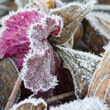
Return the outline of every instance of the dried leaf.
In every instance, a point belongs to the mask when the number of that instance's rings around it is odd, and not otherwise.
[[[9,97],[11,93],[16,80],[18,76],[18,71],[14,64],[14,62],[10,59],[4,59],[0,60],[0,110],[4,110],[4,106],[5,107]]]
[[[110,4],[110,1],[108,0],[98,0],[98,3],[101,4]]]
[[[41,99],[30,98],[28,99],[26,99],[22,101],[17,104],[16,104],[9,110],[46,110],[47,106],[46,102],[42,99],[40,98]]]
[[[55,14],[62,17],[63,19],[64,25],[59,37],[55,37],[51,35],[50,34],[49,40],[51,44],[56,44],[60,45],[58,44],[63,44],[67,42],[67,41],[71,39],[71,36],[72,38],[74,34],[78,27],[80,23],[83,19],[91,10],[91,6],[93,6],[93,4],[88,4],[90,3],[83,5],[85,4],[76,3],[72,2],[74,3],[69,4],[57,9],[52,10],[51,13],[51,14]]]
[[[108,42],[108,40],[103,37],[103,36],[98,33],[99,32],[95,30],[91,25],[88,20],[84,19],[82,22],[84,30],[83,34],[84,35],[79,38],[80,37],[76,37],[79,39],[75,39],[74,42],[74,47],[73,45],[74,49],[75,49],[88,52],[94,53],[98,55],[99,55],[104,52],[104,50],[103,46],[105,46]]]
[[[86,18],[94,28],[96,30],[107,39],[110,40],[110,23],[109,18],[110,20],[110,15],[106,13],[102,12],[93,12],[89,13],[86,17]]]
[[[72,48],[74,47],[75,49],[77,45],[79,40],[83,37],[84,32],[82,31],[84,31],[82,23],[81,23],[75,33],[73,37],[67,42],[63,45],[61,46]]]
[[[109,105],[110,105],[110,44],[108,44],[108,45],[105,52],[104,56],[102,60],[99,64],[98,67],[94,73],[92,80],[90,84],[89,90],[88,92],[88,96],[97,96],[102,100]]]
[[[82,100],[77,100],[67,103],[63,104],[58,107],[50,107],[50,109],[48,110],[108,110],[108,109],[104,103],[103,105],[103,101],[102,103],[98,98],[94,97],[92,98],[86,98]]]
[[[76,96],[82,98],[80,97],[84,97],[87,93],[88,89],[88,86],[92,77],[92,75],[96,68],[96,66],[101,59],[101,58],[97,56],[90,53],[83,52],[75,50],[68,48],[61,47],[57,47],[56,49],[60,56],[63,60],[64,62],[64,66],[70,70],[73,77],[73,79],[75,87],[75,94]]]

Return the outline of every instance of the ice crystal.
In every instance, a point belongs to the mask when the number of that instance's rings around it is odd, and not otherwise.
[[[32,25],[30,30],[29,33],[29,38],[31,43],[30,45],[31,49],[29,53],[27,55],[25,61],[24,59],[23,69],[21,70],[21,74],[23,74],[22,80],[23,78],[25,86],[25,87],[32,90],[33,92],[37,93],[39,90],[46,91],[51,88],[55,87],[57,84],[57,80],[55,75],[54,77],[56,66],[60,65],[60,59],[56,52],[53,49],[50,45],[47,40],[47,36],[48,37],[50,33],[54,35],[58,34],[60,31],[61,21],[62,21],[60,17],[56,16],[45,16],[41,21],[40,23],[36,23]]]
[[[41,98],[37,99],[33,98],[30,98],[26,99],[17,104],[13,105],[13,107],[9,110],[17,110],[21,108],[21,109],[29,107],[27,108],[30,110],[33,110],[34,107],[38,108],[36,107],[40,105],[38,104],[43,104],[44,107],[45,105],[45,110],[46,110],[47,106],[46,102]],[[26,106],[26,104],[27,104],[27,105]],[[30,108],[31,109],[29,109],[29,108]]]
[[[5,17],[3,20],[3,27],[1,28],[2,32],[1,30],[0,41],[0,58],[5,57],[14,57],[12,56],[16,57],[17,55],[26,54],[28,52],[29,48],[29,40],[27,36],[28,36],[27,32],[29,28],[29,26],[35,22],[39,22],[40,20],[43,16],[37,12],[33,9],[31,10],[22,10],[24,11],[19,10],[19,11],[14,13],[10,13],[10,15]]]
[[[96,97],[90,98],[86,97],[88,98],[86,98],[82,100],[77,100],[73,102],[67,103],[64,104],[59,106],[60,107],[52,107],[48,110],[108,110],[107,106]]]
[[[103,35],[106,39],[110,40],[110,35],[109,37],[110,33],[110,23],[109,18],[110,20],[110,15],[106,13],[102,12],[93,12],[89,13],[86,17],[86,18],[95,29],[96,30],[100,33],[99,34]]]
[[[101,59],[101,58],[97,56],[90,53],[83,52],[68,48],[57,46],[56,51],[57,49],[57,51],[60,55],[64,62],[64,67],[69,69],[71,71],[73,78],[75,86],[75,94],[78,98],[79,97],[78,95],[78,91],[81,94],[83,90],[83,88],[88,86],[92,77],[92,75],[96,68],[96,66]],[[82,86],[80,86],[80,82],[82,84],[83,81],[84,85]]]

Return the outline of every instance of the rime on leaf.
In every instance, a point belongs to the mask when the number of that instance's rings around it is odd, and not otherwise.
[[[15,0],[16,5],[17,3],[18,8],[24,8],[22,7],[26,6],[27,2],[28,4],[30,0]]]
[[[17,104],[16,104],[9,110],[46,110],[47,106],[46,102],[42,99],[41,98],[37,99],[33,98],[28,98],[30,99],[26,99],[22,101]]]
[[[73,77],[73,80],[75,88],[75,94],[77,97],[81,97],[80,98],[85,96],[86,95],[88,90],[88,86],[92,77],[94,70],[95,72],[96,66],[101,59],[101,58],[97,56],[90,53],[83,52],[68,48],[58,46],[56,49],[62,59],[63,59],[64,63],[64,67],[69,69],[70,70]]]
[[[3,59],[1,60],[0,61],[0,110],[4,110],[5,107],[9,97],[11,93],[16,80],[18,76],[18,71],[15,66],[13,61],[10,59]]]
[[[8,16],[3,19],[3,27],[0,29],[2,29],[0,37],[0,58],[5,57],[14,57],[12,56],[16,57],[18,55],[22,55],[26,54],[29,50],[30,46],[29,48],[29,40],[27,36],[28,36],[27,32],[29,28],[29,26],[35,22],[39,22],[40,20],[43,16],[35,11],[36,10],[25,10],[27,11],[23,10],[25,11],[19,11],[15,13],[13,13]]]
[[[98,55],[99,55],[104,52],[104,50],[103,46],[105,46],[108,42],[108,40],[103,37],[103,36],[99,34],[99,32],[94,29],[91,25],[88,20],[84,19],[82,22],[84,31],[83,34],[80,38],[78,37],[77,36],[74,40],[74,47],[73,45],[74,49],[88,52],[94,53]]]
[[[29,33],[29,38],[31,43],[30,45],[31,49],[29,53],[27,55],[25,60],[24,61],[23,70],[22,68],[21,74],[23,74],[22,80],[23,78],[25,86],[25,87],[32,90],[33,92],[37,93],[39,91],[46,91],[51,88],[55,87],[57,84],[57,80],[55,74],[55,70],[60,64],[60,59],[56,52],[53,49],[50,45],[47,40],[47,38],[50,33],[56,35],[54,34],[58,34],[60,31],[61,18],[57,16],[45,16],[40,23],[35,23],[32,27]]]
[[[82,23],[81,23],[77,29],[77,30],[74,35],[75,36],[71,37],[71,39],[63,45],[63,46],[67,47],[72,48],[75,46],[77,46],[78,40],[80,40],[82,37],[84,33],[84,31]]]
[[[102,100],[109,105],[110,108],[110,42],[107,47],[104,55],[103,58],[99,64],[95,72],[94,72],[92,80],[90,84],[88,92],[88,96],[97,96]]]
[[[103,101],[102,103],[97,97],[88,98],[87,96],[85,99],[81,100],[77,100],[67,103],[63,104],[58,107],[50,107],[50,109],[48,110],[108,110],[108,109],[104,103],[103,105]]]
[[[97,4],[94,6],[94,10],[93,11],[99,12],[103,12],[110,13],[110,5],[101,4]]]
[[[110,15],[106,13],[102,12],[93,12],[89,13],[86,17],[86,18],[94,28],[96,30],[100,33],[99,34],[103,35],[106,39],[110,40],[110,23],[109,18],[110,20]]]
[[[64,25],[62,30],[60,34],[60,37],[55,37],[51,35],[49,37],[49,41],[51,44],[55,44],[60,45],[65,43],[72,38],[77,29],[80,23],[87,14],[91,11],[93,4],[89,4],[89,3],[85,5],[84,4],[76,3],[73,2],[73,3],[67,5],[57,9],[55,9],[50,12],[51,14],[55,14],[62,17],[63,19]]]

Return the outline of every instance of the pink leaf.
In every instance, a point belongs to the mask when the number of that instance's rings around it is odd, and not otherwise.
[[[47,38],[51,32],[58,30],[60,26],[60,22],[58,21],[62,20],[55,16],[54,18],[50,16],[46,16],[48,17],[44,17],[40,23],[35,23],[32,27],[29,33],[29,38],[31,42],[31,49],[29,53],[26,57],[25,61],[23,65],[23,68],[21,72],[23,75],[22,79],[24,80],[25,87],[32,90],[33,92],[38,93],[36,92],[43,90],[41,91],[46,91],[51,88],[55,87],[57,85],[57,81],[56,76],[54,76],[56,68],[56,66],[60,65],[60,59],[56,52],[53,49],[50,45],[47,40]]]
[[[28,52],[29,48],[29,39],[26,37],[28,36],[27,31],[28,30],[30,25],[36,22],[39,22],[40,20],[43,16],[35,11],[36,10],[33,10],[29,11],[17,12],[13,14],[10,14],[4,22],[4,28],[5,28],[2,32],[0,36],[0,55],[2,59],[3,55],[5,57],[11,57],[15,56],[14,57],[21,54],[26,54]]]

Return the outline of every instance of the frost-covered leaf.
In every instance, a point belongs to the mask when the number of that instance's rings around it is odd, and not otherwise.
[[[75,100],[75,101],[63,104],[58,107],[50,107],[50,109],[48,110],[109,110],[105,104],[102,104],[104,103],[100,101],[97,97],[89,98],[88,97],[82,100]]]
[[[110,40],[110,22],[109,18],[110,20],[110,15],[106,13],[102,12],[93,12],[89,13],[86,17],[86,18],[94,28],[96,30],[107,39]]]
[[[77,45],[78,40],[79,40],[83,37],[84,31],[84,29],[82,23],[81,23],[77,29],[77,30],[72,38],[62,46],[72,48]]]
[[[94,5],[94,10],[92,11],[105,12],[110,13],[110,5],[101,4],[98,4]]]
[[[96,66],[101,59],[101,58],[97,56],[90,53],[83,52],[68,48],[60,47],[58,46],[56,49],[62,59],[63,59],[64,63],[64,67],[68,68],[70,70],[73,77],[73,79],[75,87],[75,95],[78,97],[83,97],[87,94],[88,86],[92,77],[94,70],[95,72]]]
[[[74,41],[74,49],[79,50],[85,51],[88,52],[95,53],[97,55],[101,55],[99,54],[104,52],[104,50],[103,46],[107,45],[108,41],[108,40],[101,35],[100,36],[99,32],[96,31],[91,25],[88,21],[89,20],[84,19],[82,22],[83,26],[82,31],[83,29],[83,34],[80,38],[76,37],[79,39],[75,40]]]
[[[30,52],[27,55],[23,65],[23,69],[22,69],[21,73],[23,76],[22,78],[24,82],[26,88],[30,89],[34,92],[37,93],[39,91],[46,91],[51,88],[55,87],[57,84],[57,80],[55,75],[55,71],[56,69],[60,64],[60,59],[56,52],[53,49],[50,45],[47,40],[47,38],[50,33],[54,35],[58,34],[60,31],[61,18],[57,16],[46,16],[40,21],[42,22],[33,24],[29,32],[30,33],[28,37],[29,37],[31,44],[30,46],[31,48]]]
[[[93,75],[92,81],[91,81],[88,93],[89,96],[97,96],[106,103],[110,106],[110,42],[107,47],[104,55],[103,58],[99,64],[96,70]]]
[[[40,20],[40,19],[44,16],[40,14],[33,9],[29,10],[18,10],[18,11],[14,13],[10,13],[8,16],[4,17],[2,22],[3,26],[1,27],[0,40],[0,58],[5,57],[13,57],[13,56],[15,57],[19,55],[23,55],[23,57],[25,53],[26,54],[29,50],[29,40],[27,36],[28,36],[28,33],[27,32],[31,24],[36,23],[34,22],[39,22]]]
[[[90,3],[86,4],[75,3],[77,2],[74,3],[74,2],[70,4],[68,4],[60,8],[58,8],[51,10],[51,12],[49,13],[54,14],[61,16],[63,19],[64,25],[62,30],[60,34],[60,37],[55,37],[51,35],[50,34],[49,41],[53,44],[63,44],[69,40],[71,39],[71,36],[72,38],[74,34],[78,27],[80,23],[87,14],[91,11],[93,4]]]
[[[0,110],[4,110],[5,107],[9,97],[12,91],[14,85],[19,73],[18,72],[18,71],[15,65],[14,66],[14,62],[10,59],[3,59],[1,60],[0,61]]]
[[[30,98],[26,99],[22,101],[17,104],[13,105],[13,107],[9,110],[46,110],[47,106],[46,102],[42,99],[41,98],[37,99],[33,98]]]
[[[16,5],[17,3],[18,8],[24,8],[22,7],[26,6],[26,4],[28,4],[30,0],[15,0]]]

